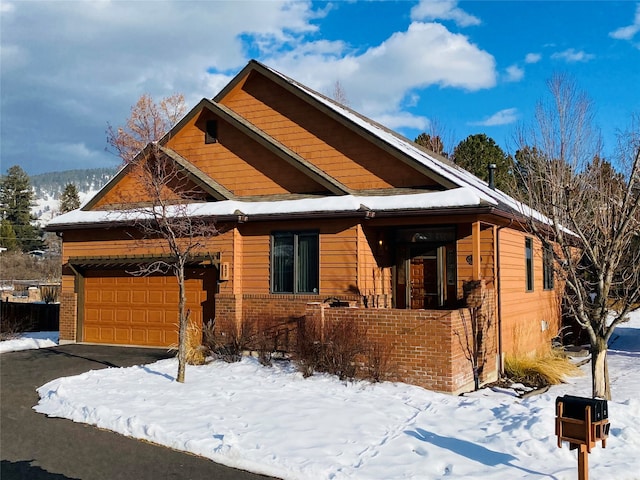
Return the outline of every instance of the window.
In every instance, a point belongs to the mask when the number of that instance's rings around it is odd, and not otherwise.
[[[534,290],[534,285],[533,262],[533,239],[528,237],[525,240],[525,250],[526,272],[526,291],[530,292]]]
[[[218,139],[217,124],[217,120],[208,120],[206,123],[205,140],[205,144],[216,143]]]
[[[545,244],[543,250],[543,288],[546,290],[550,290],[554,289],[554,260],[552,246],[549,244]]]
[[[272,235],[271,252],[271,288],[273,293],[308,293],[317,294],[319,289],[319,234],[315,232],[277,232]]]

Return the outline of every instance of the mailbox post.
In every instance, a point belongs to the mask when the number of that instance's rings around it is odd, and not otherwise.
[[[578,449],[578,480],[588,480],[588,455],[599,440],[603,443],[601,447],[606,448],[606,441],[609,432],[608,409],[606,400],[579,397],[566,395],[556,399],[556,421],[555,428],[558,439],[558,447],[561,448],[563,440],[569,442],[570,450]]]

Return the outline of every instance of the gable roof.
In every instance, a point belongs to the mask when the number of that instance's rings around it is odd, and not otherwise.
[[[235,198],[233,194],[190,162],[172,150],[157,144],[148,144],[135,158],[144,158],[150,155],[154,148],[162,155],[166,158],[171,160],[186,176],[190,180],[215,200],[227,200]],[[111,191],[115,188],[122,178],[126,176],[130,171],[134,162],[132,162],[122,167],[112,179],[93,197],[80,208],[83,210],[89,210],[92,208]]]
[[[484,207],[517,218],[530,215],[544,223],[550,222],[547,218],[501,191],[492,189],[486,183],[447,159],[424,148],[372,120],[257,61],[251,60],[241,72],[211,100],[203,99],[175,126],[158,143],[162,152],[171,158],[220,203],[226,204],[199,211],[211,210],[212,215],[230,216],[235,210],[257,216],[281,214],[288,208],[301,215],[306,207],[309,214],[324,212],[333,205],[335,212],[353,211],[352,202],[357,198],[350,189],[224,105],[219,102],[235,88],[243,83],[252,72],[263,75],[338,122],[414,169],[449,189],[465,193],[466,207]],[[211,111],[240,130],[249,137],[324,187],[334,195],[344,196],[342,207],[325,197],[324,208],[310,207],[309,199],[301,198],[291,200],[279,198],[272,201],[254,201],[237,199],[227,190],[175,152],[162,146],[204,108]],[[430,202],[429,208],[417,201],[418,195],[408,194],[384,196],[384,201],[361,202],[362,206],[368,203],[375,204],[377,211],[396,211],[394,198],[403,196],[407,202],[415,202],[415,208],[403,207],[403,211],[432,208],[436,203],[440,209],[462,207],[459,203],[442,201]],[[126,173],[124,169],[82,209],[87,210]],[[64,225],[66,220],[71,220],[66,213],[60,220],[54,219],[49,225]],[[255,205],[266,204],[269,208],[248,208],[250,202]],[[237,202],[240,207],[229,210]]]
[[[490,188],[487,183],[445,158],[423,147],[374,121],[293,79],[255,60],[251,61],[213,100],[219,102],[254,70],[266,76],[305,101],[324,111],[345,126],[374,142],[386,151],[448,188],[470,188],[481,198],[489,203],[495,203],[498,208],[513,214],[528,214],[532,212],[528,207],[500,190]]]

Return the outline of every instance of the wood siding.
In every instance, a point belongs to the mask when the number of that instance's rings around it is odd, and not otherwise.
[[[458,235],[457,248],[457,279],[458,297],[462,298],[464,283],[473,280],[471,260],[472,252],[472,233],[470,224],[460,224],[457,228]],[[494,289],[495,273],[494,269],[495,261],[495,247],[493,225],[482,224],[480,232],[480,255],[481,259],[480,274],[481,278],[486,282],[487,287]]]
[[[397,187],[413,187],[436,186],[435,182],[415,170],[345,127],[322,112],[312,107],[291,93],[254,72],[249,77],[240,88],[236,88],[220,102],[248,120],[274,138],[348,187],[355,190]]]
[[[205,110],[190,121],[172,138],[168,139],[167,146],[186,158],[203,172],[237,196],[272,195],[291,193],[305,193],[326,192],[324,188],[281,158],[245,135],[235,127],[217,117],[211,112]],[[218,124],[218,142],[205,144],[204,126],[208,120],[216,120]]]
[[[499,269],[501,293],[502,331],[502,349],[505,354],[525,354],[548,350],[551,338],[558,334],[560,326],[559,298],[556,290],[543,290],[542,250],[541,243],[534,238],[534,289],[530,292],[526,291],[525,242],[527,234],[511,229],[502,229],[499,233],[499,248],[500,256]]]
[[[239,228],[242,244],[242,278],[243,283],[242,294],[269,294],[271,289],[270,251],[271,233],[278,231],[304,231],[315,230],[319,232],[320,248],[320,279],[319,296],[323,298],[334,295],[353,294],[358,290],[357,227],[351,221],[329,220],[315,223],[311,229],[309,222],[292,222],[243,224]]]

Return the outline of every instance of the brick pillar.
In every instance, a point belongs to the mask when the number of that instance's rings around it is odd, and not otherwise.
[[[28,290],[28,301],[31,302],[37,302],[41,300],[40,297],[39,287],[29,287]]]
[[[77,294],[73,292],[62,292],[60,296],[60,309],[59,332],[59,344],[74,343],[77,341]]]

